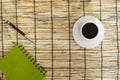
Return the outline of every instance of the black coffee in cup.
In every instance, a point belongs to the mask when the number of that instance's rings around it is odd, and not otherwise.
[[[93,23],[87,23],[83,25],[85,26],[82,27],[82,34],[85,38],[90,39],[94,38],[94,36],[95,38],[98,33],[98,29],[97,26]]]

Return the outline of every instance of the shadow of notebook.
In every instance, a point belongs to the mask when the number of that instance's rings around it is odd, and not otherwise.
[[[13,47],[11,51],[0,60],[0,69],[5,75],[7,79],[8,80],[43,80],[46,76],[46,74],[42,67],[41,67],[37,64],[36,63],[30,56],[29,57],[25,49],[20,45],[16,44],[15,47]]]

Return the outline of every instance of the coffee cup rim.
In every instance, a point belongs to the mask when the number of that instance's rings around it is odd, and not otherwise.
[[[80,28],[80,33],[81,37],[85,40],[91,40],[95,39],[99,32],[99,28],[97,24],[93,21],[87,21],[83,23]],[[82,29],[85,24],[87,24],[88,23],[94,23],[92,24],[96,25],[96,26],[98,30],[98,31],[95,37],[94,37],[90,39],[89,39],[85,37],[84,36],[82,33]]]

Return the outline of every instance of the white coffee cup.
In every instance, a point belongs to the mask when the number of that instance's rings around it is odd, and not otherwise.
[[[77,20],[75,24],[74,25],[73,32],[73,36],[75,40],[78,44],[79,45],[85,48],[93,48],[97,46],[98,44],[99,46],[99,43],[103,40],[104,36],[104,27],[102,23],[96,18],[92,16],[85,16]]]

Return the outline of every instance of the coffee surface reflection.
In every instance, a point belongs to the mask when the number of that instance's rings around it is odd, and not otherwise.
[[[96,25],[92,23],[87,23],[83,25],[82,30],[82,34],[85,38],[90,39],[92,39],[97,36],[98,32],[98,29]]]

